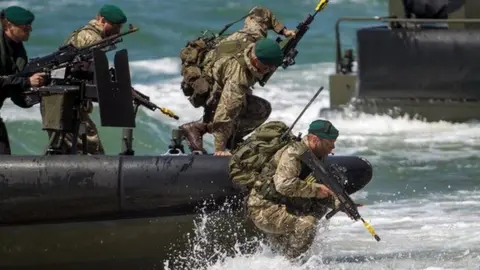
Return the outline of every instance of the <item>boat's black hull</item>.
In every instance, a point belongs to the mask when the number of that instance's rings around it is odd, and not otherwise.
[[[5,156],[0,158],[0,225],[8,225],[50,222],[54,223],[84,220],[107,220],[123,218],[152,217],[193,214],[195,207],[206,200],[217,201],[240,194],[242,190],[231,183],[228,174],[228,157],[220,157],[208,155],[187,155],[183,156],[55,156],[35,157]],[[351,184],[359,183],[362,187],[372,178],[372,166],[362,158],[350,156],[331,156],[328,160],[346,167]]]
[[[245,219],[240,208],[233,211],[229,206],[214,212],[209,211],[208,218],[198,214],[202,209],[203,201],[208,200],[220,202],[240,194],[242,190],[233,186],[228,176],[227,166],[229,157],[199,156],[97,156],[0,157],[0,269],[7,269],[152,269],[163,269],[164,259],[175,258],[180,261],[170,261],[170,269],[195,269],[212,260],[213,249],[232,253],[240,243],[246,243],[259,234]],[[347,189],[358,190],[368,183],[372,176],[372,167],[367,161],[358,157],[334,156],[328,160],[346,167],[350,183]],[[195,226],[193,221],[202,223],[207,219],[207,224]],[[200,231],[201,236],[195,240],[195,231]],[[253,246],[258,245],[258,241],[253,241]]]

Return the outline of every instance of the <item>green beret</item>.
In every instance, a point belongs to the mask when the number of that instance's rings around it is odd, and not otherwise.
[[[6,19],[10,22],[16,25],[28,25],[32,23],[34,21],[35,17],[33,13],[21,7],[17,6],[10,6],[4,10],[4,14],[5,18]]]
[[[270,39],[266,38],[260,40],[256,42],[255,46],[255,50],[254,52],[259,61],[267,65],[273,65],[278,66],[282,64],[283,58],[283,54],[280,47],[278,43]]]
[[[102,16],[109,22],[113,24],[122,24],[126,22],[127,21],[127,17],[126,16],[121,9],[116,6],[112,5],[105,5],[100,9],[99,14]]]
[[[339,136],[339,132],[329,121],[325,120],[316,120],[311,123],[309,127],[308,132],[317,136],[321,138],[328,139],[335,139]]]

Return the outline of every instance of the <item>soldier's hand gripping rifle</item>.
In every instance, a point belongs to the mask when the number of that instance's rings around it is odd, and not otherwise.
[[[357,206],[350,197],[343,187],[344,174],[333,163],[328,170],[326,170],[320,160],[308,149],[301,157],[301,159],[312,171],[313,175],[317,182],[326,185],[336,196],[340,203],[340,207],[329,212],[326,216],[327,220],[334,216],[340,210],[344,212],[352,219],[356,221],[361,220],[367,229],[378,242],[380,238],[370,224],[363,219],[358,211]]]
[[[123,41],[121,37],[132,33],[138,31],[138,28],[133,27],[130,23],[129,30],[103,39],[81,48],[77,48],[70,44],[62,46],[55,52],[45,56],[30,59],[29,62],[23,71],[16,75],[19,76],[28,77],[36,73],[43,72],[47,73],[47,80],[52,70],[60,69],[78,62],[90,61],[93,57],[91,52],[94,48],[109,51],[115,49],[115,44]]]
[[[312,15],[308,14],[305,20],[298,24],[295,37],[288,39],[285,44],[281,46],[283,54],[283,62],[281,66],[285,69],[289,66],[295,65],[295,58],[298,53],[296,49],[298,44],[305,34],[309,29],[309,26],[314,19],[317,13],[321,12],[328,4],[328,0],[320,0],[315,9],[315,13]],[[264,75],[262,79],[258,83],[263,87],[267,82],[276,70],[276,69]],[[282,44],[282,40],[279,36],[276,40],[278,43]]]

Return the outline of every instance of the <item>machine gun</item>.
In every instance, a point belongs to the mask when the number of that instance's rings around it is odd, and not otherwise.
[[[45,72],[49,74],[49,83],[45,86],[31,89],[31,91],[24,92],[27,100],[37,98],[37,104],[41,96],[43,105],[50,103],[43,118],[43,130],[53,131],[46,154],[62,154],[62,141],[66,133],[73,133],[73,138],[81,136],[83,143],[83,153],[87,154],[86,143],[86,129],[84,120],[81,115],[89,101],[97,101],[99,106],[101,125],[112,127],[123,127],[123,155],[133,155],[132,144],[132,135],[138,106],[142,105],[153,111],[157,109],[173,118],[179,119],[170,109],[162,108],[151,102],[149,97],[132,88],[129,65],[128,54],[125,49],[116,52],[114,59],[114,67],[110,68],[106,55],[107,52],[115,48],[114,44],[122,41],[121,37],[139,30],[130,25],[130,29],[125,32],[112,36],[79,49],[67,45],[62,47],[56,52],[49,55],[32,60],[29,66],[19,75],[26,76],[39,72]],[[70,152],[72,155],[76,153],[77,140],[74,138]],[[35,100],[29,103],[34,106]]]
[[[358,211],[357,206],[350,197],[344,188],[344,182],[346,178],[343,172],[334,164],[330,165],[326,170],[320,160],[308,149],[304,154],[301,155],[301,160],[310,168],[315,179],[320,183],[325,185],[333,192],[340,202],[340,207],[329,212],[326,216],[327,220],[334,216],[340,210],[344,212],[352,219],[356,221],[361,220],[367,229],[377,241],[380,241],[380,237],[376,233],[372,226],[363,219]]]
[[[133,106],[132,90],[129,66],[128,54],[126,48],[115,53],[114,61],[116,80],[111,80],[108,60],[106,56],[106,52],[99,47],[90,47],[88,52],[82,49],[76,51],[79,55],[71,55],[70,59],[91,59],[88,70],[83,70],[87,76],[72,77],[70,72],[68,76],[65,70],[75,67],[67,62],[49,62],[37,67],[44,69],[56,69],[61,65],[64,72],[55,72],[55,76],[47,86],[33,88],[29,91],[23,92],[27,97],[42,98],[42,106],[49,106],[45,110],[42,119],[42,128],[53,133],[45,154],[63,154],[63,139],[67,133],[72,133],[74,138],[81,137],[83,144],[83,153],[87,154],[86,143],[86,123],[82,116],[89,101],[97,101],[99,105],[100,118],[102,126],[130,128],[135,128],[135,117]],[[77,140],[73,139],[69,154],[77,154]],[[40,72],[38,68],[35,72]]]
[[[129,30],[108,37],[81,48],[77,48],[71,44],[69,44],[59,47],[57,51],[48,55],[41,57],[31,58],[25,69],[16,75],[23,77],[28,76],[28,77],[36,73],[43,72],[47,73],[47,78],[49,79],[53,78],[58,79],[54,76],[65,75],[66,80],[69,76],[67,68],[71,67],[77,63],[82,63],[90,61],[92,58],[92,50],[97,49],[107,52],[116,48],[115,44],[123,41],[122,37],[132,33],[138,31],[139,29],[130,24],[129,26]]]
[[[29,77],[36,73],[42,72],[46,74],[45,79],[45,83],[46,87],[38,88],[32,88],[38,93],[56,92],[57,93],[64,91],[73,91],[72,85],[80,85],[86,81],[92,82],[94,79],[94,73],[92,69],[91,63],[93,59],[93,50],[100,50],[104,52],[110,51],[116,48],[115,44],[123,41],[122,37],[139,30],[130,24],[128,30],[93,43],[87,46],[81,48],[77,48],[71,44],[68,44],[60,47],[54,52],[48,55],[40,57],[32,58],[24,69],[15,76],[24,77]],[[28,105],[34,105],[40,103],[41,95],[27,95],[26,100]],[[70,90],[66,90],[63,86],[69,86]]]
[[[328,4],[328,0],[320,0],[315,9],[315,13],[312,15],[308,14],[305,20],[299,23],[296,28],[297,29],[295,38],[290,38],[285,44],[281,45],[283,56],[283,62],[281,66],[285,69],[289,66],[295,65],[295,58],[298,53],[296,49],[298,44],[305,34],[309,29],[309,26],[314,19],[317,13],[321,12]],[[275,69],[264,75],[262,79],[258,83],[263,87],[267,82],[276,70]],[[275,40],[281,44],[283,40],[279,37]]]

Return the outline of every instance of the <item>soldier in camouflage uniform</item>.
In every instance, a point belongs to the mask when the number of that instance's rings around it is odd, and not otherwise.
[[[243,72],[240,67],[232,67],[231,72],[218,73],[223,71],[223,64],[227,59],[216,59],[222,64],[211,63],[205,67],[207,74],[219,80],[225,81],[229,76],[232,76],[228,82],[229,87],[237,87],[236,91],[227,90],[225,95],[207,107],[215,107],[219,111],[214,113],[214,116],[205,115],[202,120],[187,123],[179,127],[185,132],[191,150],[206,152],[203,148],[202,136],[207,132],[214,133],[215,138],[215,152],[219,155],[229,155],[224,150],[231,147],[235,140],[239,141],[267,119],[271,111],[270,104],[265,100],[251,94],[250,88],[255,84],[256,80],[261,79],[268,69],[261,72],[251,64],[249,68],[251,71]],[[295,37],[295,31],[288,29],[276,19],[275,15],[266,7],[256,6],[249,11],[245,21],[244,27],[219,42],[219,45],[228,41],[239,40],[247,44],[253,44],[244,52],[251,51],[254,43],[267,37],[267,31],[272,30],[288,38]],[[207,62],[214,57],[215,51],[213,50],[208,53],[204,62]],[[236,132],[233,132],[233,120],[238,118]],[[249,76],[249,82],[245,81],[241,82],[242,77]],[[217,86],[217,96],[223,90]],[[249,59],[246,63],[252,63]],[[214,132],[213,127],[217,127]],[[229,142],[227,146],[227,139]]]
[[[112,5],[104,5],[99,11],[95,19],[90,20],[86,25],[74,31],[65,42],[65,44],[71,44],[78,48],[84,47],[108,37],[119,33],[123,25],[127,22],[127,18],[123,11],[119,7]],[[81,121],[86,122],[87,146],[87,150],[88,154],[104,154],[104,149],[100,139],[96,125],[91,119],[89,115],[93,110],[93,104],[90,100],[80,115]],[[64,150],[61,152],[68,153],[72,146],[73,138],[73,133],[66,133],[64,139],[63,144]],[[81,138],[77,137],[77,148],[80,149],[83,147]],[[41,105],[41,113],[43,117],[48,109]],[[47,131],[50,138],[53,136],[53,132]]]
[[[244,49],[234,56],[229,56],[221,57],[213,63],[210,75],[215,82],[211,96],[218,99],[218,102],[213,116],[213,120],[204,126],[204,130],[214,134],[214,139],[215,155],[231,155],[226,150],[228,141],[234,134],[236,138],[241,138],[249,133],[268,119],[271,112],[271,107],[268,101],[256,96],[252,95],[250,88],[269,71],[281,64],[283,57],[280,47],[276,42],[270,39],[263,39],[252,44],[251,43]],[[190,129],[183,127],[187,131],[187,135],[191,149],[193,144],[197,144],[196,148],[201,142],[201,138]]]
[[[278,34],[283,35],[288,38],[295,37],[295,31],[287,29],[283,24],[278,21],[273,13],[267,8],[259,6],[256,6],[250,10],[248,14],[249,14],[245,19],[244,27],[241,29],[233,33],[222,41],[245,39],[243,38],[249,39],[253,43],[259,40],[267,37],[267,30],[273,30]]]
[[[280,149],[262,171],[260,180],[255,182],[247,201],[248,213],[255,226],[266,233],[275,248],[291,258],[296,258],[306,251],[311,245],[315,236],[317,219],[326,213],[326,207],[334,209],[338,207],[338,201],[330,190],[324,185],[305,180],[311,172],[308,167],[304,166],[299,158],[308,148],[323,161],[334,148],[339,132],[329,121],[317,120],[311,123],[308,134],[299,141],[295,141]],[[315,210],[316,214],[312,214],[311,210]]]

